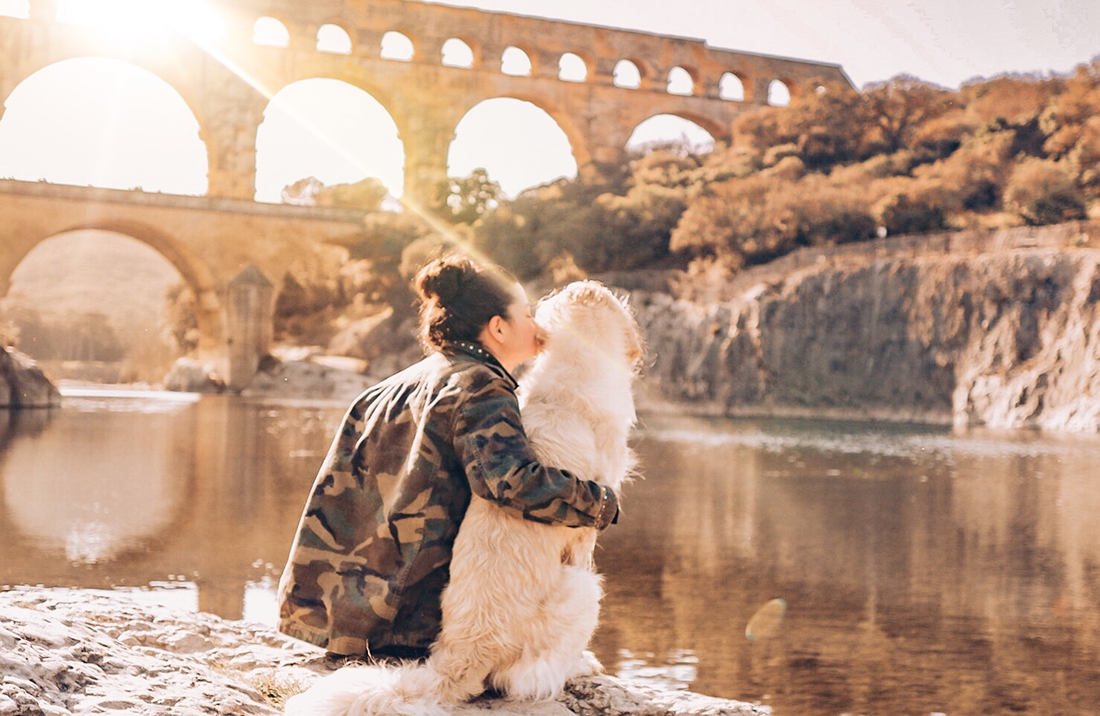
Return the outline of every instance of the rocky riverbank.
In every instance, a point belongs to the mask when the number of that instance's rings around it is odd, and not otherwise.
[[[0,408],[45,408],[60,405],[60,394],[56,388],[46,377],[34,361],[25,355],[9,348],[0,348]]]
[[[257,624],[223,620],[212,615],[173,610],[140,601],[121,593],[32,588],[17,588],[0,594],[0,716],[64,716],[69,714],[112,713],[188,716],[216,714],[279,714],[284,700],[340,665],[326,659],[323,652]],[[453,710],[457,716],[469,716],[490,712],[503,716],[608,716],[626,714],[645,716],[760,716],[771,712],[767,707],[635,685],[607,676],[572,681],[556,702],[516,703],[487,698]]]
[[[646,384],[649,395],[698,410],[728,415],[753,414],[881,419],[1052,430],[1097,431],[1100,421],[1100,249],[1010,249],[982,254],[928,252],[879,257],[872,251],[830,257],[784,274],[766,275],[733,298],[706,306],[662,293],[635,292],[634,301],[651,349]]]

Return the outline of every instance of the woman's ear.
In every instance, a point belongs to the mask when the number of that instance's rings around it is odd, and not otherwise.
[[[507,328],[505,319],[499,315],[494,315],[489,321],[486,327],[490,336],[498,341],[503,340],[506,328]]]

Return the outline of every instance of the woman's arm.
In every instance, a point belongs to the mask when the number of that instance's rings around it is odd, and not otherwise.
[[[497,378],[473,386],[455,415],[454,442],[458,456],[463,465],[473,493],[533,521],[576,527],[606,528],[618,515],[618,500],[613,491],[589,480],[582,480],[566,471],[541,465],[522,427],[518,403],[514,393]]]

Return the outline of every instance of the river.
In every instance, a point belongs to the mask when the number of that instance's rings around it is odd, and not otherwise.
[[[652,683],[769,704],[777,716],[1047,714],[1100,714],[1100,438],[849,423],[766,420],[719,420],[643,415],[634,441],[645,476],[628,486],[620,523],[603,534],[597,556],[607,592],[593,649],[611,673]],[[125,590],[145,600],[273,624],[274,589],[307,492],[345,406],[302,402],[252,402],[220,396],[90,392],[65,397],[61,410],[0,414],[0,586],[23,584]]]

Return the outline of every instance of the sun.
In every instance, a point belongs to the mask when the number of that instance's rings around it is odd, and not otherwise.
[[[173,33],[179,33],[201,44],[212,43],[225,35],[225,24],[218,12],[206,3],[189,0],[57,0],[57,22],[93,27],[116,40],[132,44],[156,45]]]

